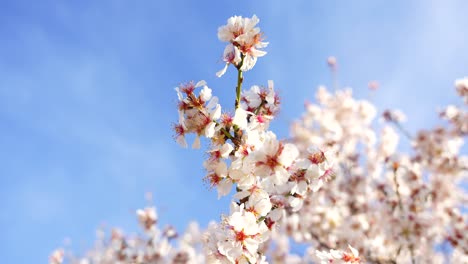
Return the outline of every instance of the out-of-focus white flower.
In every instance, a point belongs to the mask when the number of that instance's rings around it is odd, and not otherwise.
[[[316,256],[320,259],[322,264],[337,263],[357,264],[360,263],[359,253],[356,249],[349,245],[348,246],[351,252],[344,252],[339,250],[335,250],[331,249],[329,252],[323,251],[316,251]]]
[[[374,80],[372,82],[371,80],[368,84],[368,88],[373,91],[377,90],[380,86],[379,82]]]
[[[158,218],[157,216],[156,209],[153,207],[148,207],[146,208],[137,210],[136,213],[141,226],[147,231],[153,231],[157,222]]]
[[[336,70],[337,65],[337,61],[336,57],[332,56],[331,56],[327,58],[327,63],[330,68],[334,70],[335,68]]]
[[[390,122],[395,122],[399,123],[404,122],[406,121],[406,117],[402,111],[398,110],[387,110],[383,112],[382,116],[385,121]]]
[[[62,264],[64,259],[64,250],[62,249],[57,249],[50,255],[49,260],[49,264]]]
[[[462,79],[457,79],[455,82],[455,86],[460,97],[464,98],[464,103],[467,104],[468,104],[468,77],[466,77]]]
[[[397,148],[399,140],[399,136],[398,135],[393,128],[389,126],[385,126],[382,130],[381,135],[381,141],[379,145],[379,153],[385,158],[392,156],[395,152]]]

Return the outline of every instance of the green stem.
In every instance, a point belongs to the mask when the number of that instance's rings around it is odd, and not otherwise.
[[[233,140],[235,138],[224,128],[221,129],[221,130],[225,136],[229,139]]]
[[[243,64],[245,55],[241,54],[241,61],[237,67],[238,71],[237,83],[236,90],[236,94],[235,109],[239,108],[240,104],[241,91],[242,87],[243,77],[243,73],[241,69],[241,68]]]
[[[225,136],[229,139],[233,140],[235,138],[228,132],[230,131],[225,130],[227,129],[223,127],[222,129],[221,127],[221,130]],[[214,120],[212,121],[218,126],[220,125],[219,122],[218,122]]]

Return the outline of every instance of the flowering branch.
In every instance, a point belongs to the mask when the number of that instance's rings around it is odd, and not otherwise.
[[[219,198],[233,193],[229,214],[222,216],[219,222],[210,224],[203,232],[191,224],[185,233],[178,233],[171,225],[160,229],[155,208],[149,207],[136,212],[143,234],[133,237],[124,235],[121,231],[113,230],[109,238],[100,235],[97,246],[82,258],[75,258],[64,250],[58,249],[50,256],[50,263],[59,264],[68,259],[70,264],[85,263],[109,264],[114,263],[266,263],[267,257],[273,263],[409,263],[441,263],[449,261],[455,263],[468,263],[468,217],[462,209],[468,199],[461,183],[468,178],[466,166],[468,157],[460,153],[468,130],[468,111],[462,106],[449,106],[439,115],[448,122],[447,126],[417,132],[413,139],[400,124],[404,116],[396,111],[384,111],[383,118],[395,124],[402,134],[413,140],[410,154],[398,151],[399,131],[386,124],[379,130],[374,127],[377,110],[370,102],[353,98],[351,89],[338,90],[331,93],[324,87],[319,87],[316,94],[317,104],[307,103],[304,115],[291,128],[292,139],[279,140],[269,126],[279,111],[280,99],[270,80],[267,86],[254,85],[243,91],[243,72],[252,70],[258,58],[267,54],[263,49],[269,44],[262,41],[263,35],[257,25],[260,19],[235,16],[228,19],[227,24],[218,29],[218,39],[228,43],[223,54],[224,68],[216,73],[221,78],[231,64],[237,69],[237,80],[234,113],[222,112],[218,99],[204,81],[185,83],[176,88],[178,99],[178,122],[174,127],[176,142],[187,148],[186,135],[192,134],[196,137],[191,147],[199,149],[201,137],[209,140],[208,157],[203,164],[207,172],[204,180],[217,190]],[[468,77],[455,81],[456,90],[467,106],[468,102]],[[311,245],[301,257],[290,252],[289,240]],[[440,252],[440,243],[450,244],[450,252]],[[336,71],[336,58],[331,57],[327,63]]]

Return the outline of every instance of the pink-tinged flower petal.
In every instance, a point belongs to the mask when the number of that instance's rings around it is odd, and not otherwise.
[[[285,144],[282,152],[279,158],[279,161],[283,166],[288,167],[292,164],[294,160],[298,157],[299,153],[296,147],[292,144]]]
[[[218,97],[214,96],[215,97],[212,97],[210,101],[208,103],[206,107],[208,109],[213,109],[217,105],[219,100]]]
[[[243,72],[251,70],[255,65],[257,60],[257,57],[252,56],[248,54],[244,57],[243,65],[242,63],[241,71],[243,71]]]
[[[359,251],[351,246],[352,245],[348,245],[349,248],[354,256],[357,257],[359,256]]]
[[[205,80],[201,80],[194,86],[197,87],[206,86],[207,84]]]
[[[244,109],[238,108],[237,110],[236,108],[235,115],[233,121],[233,123],[237,125],[240,129],[244,129],[247,128],[247,113]]]
[[[199,149],[201,144],[200,139],[199,135],[198,137],[197,135],[192,145],[192,148],[195,149]]]
[[[224,67],[220,70],[217,72],[216,71],[216,76],[218,77],[222,77],[225,73],[226,72],[229,65],[227,62]]]
[[[261,57],[267,54],[267,52],[265,51],[259,50],[254,48],[253,47],[250,51],[251,56],[256,57]]]
[[[294,210],[294,208],[298,207],[300,204],[302,208],[302,204],[303,200],[299,198],[291,196],[289,196],[288,199],[288,201],[290,205],[293,209],[293,211],[298,211],[300,208],[296,210]]]
[[[207,86],[203,86],[202,90],[200,92],[200,98],[204,101],[206,102],[211,99],[212,95],[212,90]]]
[[[211,118],[211,119],[216,120],[220,118],[221,116],[221,106],[220,104],[216,104],[215,108],[214,108],[210,114]]]
[[[180,91],[179,87],[176,87],[175,90],[177,93],[178,99],[179,101],[183,101],[183,96],[181,92]]]
[[[212,122],[206,126],[205,129],[205,137],[210,138],[214,136],[215,132],[215,125],[217,125],[213,122]]]
[[[230,192],[232,188],[232,184],[231,180],[227,179],[225,179],[219,182],[217,189],[218,187],[218,199],[219,199],[223,196],[225,196],[230,193]]]
[[[183,135],[179,135],[178,137],[177,135],[176,142],[182,147],[187,148],[188,146],[188,145],[184,136]]]
[[[273,181],[276,185],[280,185],[285,183],[287,182],[289,178],[289,174],[287,171],[287,170],[282,167],[277,167],[273,176]]]
[[[253,239],[249,238],[248,238],[244,240],[243,244],[245,248],[250,254],[255,255],[257,252],[259,244],[259,242]]]
[[[226,143],[221,147],[220,152],[221,157],[226,158],[228,157],[234,148],[231,143]]]

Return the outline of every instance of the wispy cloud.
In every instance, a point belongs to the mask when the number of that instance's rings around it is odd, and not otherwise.
[[[181,152],[171,138],[170,121],[176,119],[176,113],[171,117],[176,97],[172,88],[178,81],[176,77],[188,69],[179,62],[185,60],[194,64],[197,52],[188,52],[186,57],[176,56],[189,45],[193,50],[211,49],[195,41],[194,34],[202,38],[206,33],[204,27],[198,26],[202,22],[186,20],[181,24],[174,21],[174,15],[191,16],[189,7],[177,1],[171,4],[150,1],[133,5],[122,2],[109,1],[96,3],[42,3],[49,6],[37,14],[20,5],[14,7],[18,14],[0,28],[0,34],[6,39],[0,46],[0,113],[1,145],[0,160],[8,165],[0,167],[2,211],[0,223],[10,231],[4,233],[9,240],[7,262],[35,262],[39,256],[44,259],[68,234],[75,240],[92,240],[94,230],[101,220],[123,226],[134,221],[134,210],[145,205],[143,197],[145,191],[154,191],[156,205],[161,207],[163,222],[171,219],[179,228],[198,215],[197,211],[207,213],[203,203],[195,203],[196,199],[212,199],[216,195],[210,193],[199,196],[196,190],[204,190],[201,183],[201,153]],[[35,234],[26,242],[30,254],[21,253],[19,242],[29,234]],[[183,36],[179,33],[189,24],[202,30]],[[219,214],[214,212],[199,218],[216,218]],[[184,158],[184,169],[179,165]],[[2,255],[7,248],[2,244]],[[200,188],[193,188],[195,182]]]
[[[204,1],[141,1],[134,3],[123,1],[78,2],[74,3],[50,0],[37,5],[16,1],[6,5],[0,12],[0,112],[1,208],[0,221],[9,239],[8,245],[2,244],[1,256],[8,254],[5,261],[30,263],[46,256],[68,234],[75,240],[92,239],[94,228],[102,221],[124,225],[133,222],[133,210],[144,205],[143,192],[153,190],[163,218],[181,227],[194,217],[204,222],[219,216],[227,201],[216,201],[216,194],[201,186],[203,152],[180,150],[171,139],[170,123],[176,120],[174,86],[183,81],[205,78],[226,106],[231,106],[233,75],[228,74],[221,80],[213,75],[222,65],[218,63],[224,45],[216,40],[216,29],[231,15],[258,15],[270,43],[267,56],[260,59],[255,69],[246,74],[246,86],[273,79],[285,99],[283,117],[279,122],[280,134],[286,135],[288,122],[301,112],[303,98],[312,98],[316,85],[329,82],[325,61],[328,55],[337,55],[342,65],[340,75],[344,83],[356,86],[358,95],[364,95],[368,78],[381,80],[382,89],[376,99],[379,104],[404,106],[415,123],[425,122],[426,109],[431,110],[440,98],[453,99],[447,95],[453,78],[467,74],[468,53],[461,52],[467,39],[466,31],[458,21],[464,21],[465,2],[425,2],[388,4],[374,2],[332,3],[316,3],[309,1],[285,5],[283,1],[258,1],[239,6],[237,2]],[[30,254],[23,254],[24,242],[31,250]],[[411,98],[426,96],[426,103]],[[29,234],[35,234],[27,242],[22,239]]]

